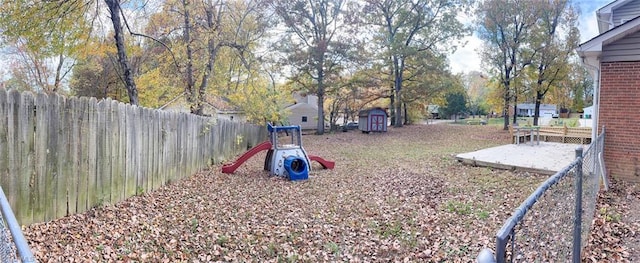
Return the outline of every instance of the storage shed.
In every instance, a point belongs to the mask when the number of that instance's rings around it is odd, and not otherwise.
[[[370,108],[372,109],[361,110],[359,113],[359,128],[363,133],[376,132],[387,132],[387,118],[388,116],[385,110],[381,108]]]

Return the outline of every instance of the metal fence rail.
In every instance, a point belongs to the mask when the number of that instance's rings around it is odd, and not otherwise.
[[[586,241],[590,232],[591,223],[595,213],[595,207],[600,184],[600,178],[604,170],[601,166],[603,163],[601,159],[604,146],[604,127],[603,132],[584,152],[581,146],[576,151],[576,159],[569,165],[546,180],[519,206],[496,234],[496,241],[495,256],[487,249],[483,250],[478,257],[479,263],[492,262],[580,262],[580,252]]]
[[[37,262],[31,251],[25,238],[22,233],[20,225],[19,225],[1,186],[0,188],[0,208],[1,212],[0,219],[0,262]]]

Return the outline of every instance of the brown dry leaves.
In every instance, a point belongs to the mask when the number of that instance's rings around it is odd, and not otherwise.
[[[27,227],[24,232],[40,262],[83,261],[126,262],[130,261],[151,262],[329,262],[342,261],[359,262],[422,261],[471,262],[483,247],[493,248],[496,231],[519,203],[544,180],[542,176],[461,165],[453,158],[455,154],[508,143],[508,133],[495,127],[451,125],[418,125],[395,129],[383,134],[339,133],[320,136],[309,135],[303,136],[305,149],[310,153],[336,162],[335,170],[321,170],[316,164],[308,181],[294,182],[269,177],[262,169],[264,154],[257,155],[232,175],[222,174],[218,166],[150,193],[130,198],[123,202],[94,209],[85,213]]]
[[[615,178],[611,178],[612,184],[608,192],[600,192],[588,245],[583,252],[583,262],[638,262],[640,259],[640,190],[637,185],[623,182],[616,182]]]

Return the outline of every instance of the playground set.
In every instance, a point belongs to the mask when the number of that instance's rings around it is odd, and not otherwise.
[[[333,161],[329,161],[317,156],[307,154],[302,145],[301,130],[300,126],[273,126],[269,123],[267,127],[270,135],[270,140],[262,142],[243,154],[234,162],[222,166],[222,173],[234,173],[237,168],[252,157],[262,151],[268,151],[264,163],[264,170],[268,170],[270,175],[281,176],[285,177],[292,181],[297,180],[306,180],[311,169],[311,161],[316,161],[325,169],[333,169],[335,164]],[[278,139],[278,132],[284,132],[292,138],[287,144]]]

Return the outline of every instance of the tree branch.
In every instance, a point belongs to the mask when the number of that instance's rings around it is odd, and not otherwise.
[[[148,38],[160,44],[164,47],[165,47],[167,51],[171,54],[172,58],[172,59],[177,70],[180,71],[180,68],[174,53],[173,52],[170,47],[169,47],[163,42],[151,36],[144,34],[133,32],[130,27],[127,20],[122,8],[120,8],[121,14],[125,25],[129,33],[134,36],[143,37]]]

